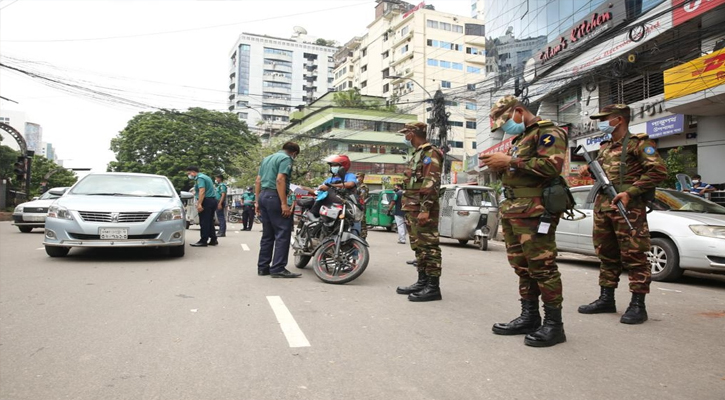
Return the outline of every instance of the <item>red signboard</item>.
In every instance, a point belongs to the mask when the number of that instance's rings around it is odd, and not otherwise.
[[[490,154],[500,152],[506,153],[511,147],[512,142],[516,136],[514,135],[503,141],[487,149],[480,152],[478,156],[485,154]],[[483,167],[485,165],[479,160],[479,167]]]
[[[725,4],[725,0],[672,0],[673,8],[673,25],[677,26],[719,6]]]
[[[425,2],[421,2],[415,7],[410,10],[404,14],[402,18],[404,19],[416,11],[425,7]]]

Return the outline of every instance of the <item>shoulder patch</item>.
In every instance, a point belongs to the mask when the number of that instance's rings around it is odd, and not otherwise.
[[[648,155],[651,155],[655,154],[656,151],[654,147],[650,146],[648,146],[644,148],[644,153]]]
[[[545,134],[540,137],[539,143],[541,146],[548,147],[552,146],[555,142],[556,140],[553,134]]]
[[[555,124],[552,121],[548,120],[541,120],[536,123],[541,127],[552,126]]]
[[[423,159],[422,163],[426,165],[431,163],[432,162],[431,157],[427,156]]]

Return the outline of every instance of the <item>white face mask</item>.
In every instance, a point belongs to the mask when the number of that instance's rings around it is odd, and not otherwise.
[[[699,184],[700,182],[700,180],[692,180],[692,183],[695,184]]]

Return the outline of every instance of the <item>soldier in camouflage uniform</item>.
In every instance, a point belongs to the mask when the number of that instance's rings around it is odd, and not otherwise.
[[[363,218],[361,225],[361,232],[360,237],[365,239],[367,236],[367,226],[365,214],[366,214],[366,204],[369,197],[369,189],[364,182],[365,177],[365,173],[359,172],[357,174],[358,183],[357,186],[357,194],[359,201],[362,206]]]
[[[438,223],[439,219],[439,193],[441,178],[441,170],[444,158],[443,153],[427,141],[427,124],[418,122],[406,124],[399,132],[404,134],[404,142],[416,149],[408,162],[404,175],[403,211],[406,211],[406,225],[408,229],[410,246],[415,253],[417,262],[418,280],[413,285],[405,287],[398,287],[396,291],[400,294],[408,294],[408,300],[418,302],[437,300],[442,300],[439,284],[442,258],[439,243]]]
[[[648,319],[644,301],[651,282],[651,268],[646,255],[650,248],[650,238],[646,214],[646,204],[658,184],[666,178],[667,172],[664,162],[657,152],[654,142],[645,134],[633,134],[629,132],[630,108],[622,103],[605,107],[590,118],[599,120],[599,129],[606,134],[611,134],[611,139],[602,141],[597,158],[610,181],[614,184],[618,194],[613,200],[601,192],[597,195],[594,208],[593,242],[598,256],[601,260],[599,282],[601,293],[599,298],[590,304],[581,306],[578,311],[585,314],[604,313],[616,313],[614,294],[622,269],[629,270],[629,280],[632,297],[629,307],[620,319],[620,323],[639,324]],[[636,231],[631,232],[623,217],[618,213],[615,204],[620,201],[628,212],[628,218]],[[589,176],[589,170],[585,167],[579,171],[584,176]]]
[[[538,347],[552,346],[566,341],[561,315],[562,301],[562,283],[555,259],[557,254],[555,239],[555,234],[560,215],[552,215],[545,210],[542,199],[543,188],[551,181],[560,177],[565,160],[568,145],[566,133],[550,121],[543,120],[530,112],[513,95],[502,98],[493,106],[490,115],[494,123],[492,130],[503,129],[506,134],[516,135],[508,152],[480,155],[484,164],[501,174],[506,200],[501,204],[502,224],[508,259],[519,279],[519,292],[523,309],[520,316],[508,323],[495,323],[492,329],[495,334],[504,335],[527,334],[524,341],[526,345]],[[544,304],[545,317],[542,325],[538,301],[540,295]]]

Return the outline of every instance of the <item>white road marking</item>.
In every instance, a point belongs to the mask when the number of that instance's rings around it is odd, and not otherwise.
[[[288,342],[290,347],[310,347],[310,344],[306,337],[299,327],[294,318],[279,296],[266,296],[267,299]]]
[[[250,251],[250,247],[249,249],[248,245],[244,244],[241,244],[242,249],[245,251]]]
[[[44,247],[39,247],[41,248],[37,248],[36,250],[44,250]]]

